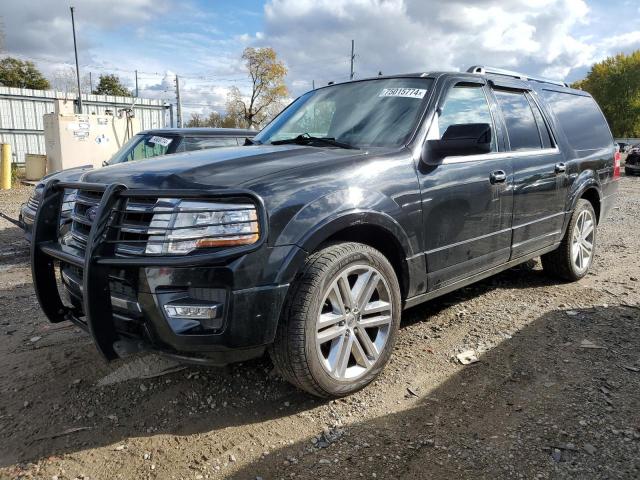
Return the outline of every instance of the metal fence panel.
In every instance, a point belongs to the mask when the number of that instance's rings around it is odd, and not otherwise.
[[[75,96],[62,92],[14,88],[0,86],[0,142],[11,144],[14,163],[23,163],[26,153],[45,154],[43,115],[54,111],[54,99],[60,99],[75,100]],[[88,94],[83,94],[83,113],[90,114],[103,115],[110,109],[115,115],[119,109],[133,107],[136,116],[139,120],[142,129],[162,128],[168,125],[168,117],[167,108],[163,100]]]

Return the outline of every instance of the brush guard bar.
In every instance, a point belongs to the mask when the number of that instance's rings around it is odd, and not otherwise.
[[[81,325],[80,312],[75,308],[64,305],[58,289],[54,262],[58,260],[83,269],[83,304],[86,326],[97,348],[108,361],[118,357],[113,344],[120,338],[114,325],[109,282],[109,269],[116,266],[123,267],[194,267],[222,263],[260,248],[268,236],[268,223],[262,199],[250,191],[239,189],[210,190],[192,189],[153,190],[139,189],[128,189],[125,185],[117,183],[107,185],[53,180],[46,185],[34,222],[31,245],[31,265],[34,288],[41,308],[51,322],[56,323],[68,320]],[[118,232],[109,225],[112,214],[122,210],[127,198],[146,197],[221,200],[228,198],[247,198],[255,203],[261,235],[257,242],[251,245],[232,247],[214,251],[170,256],[116,256],[116,249]],[[59,217],[65,188],[103,193],[87,241],[83,258],[79,256],[71,249],[59,243]]]

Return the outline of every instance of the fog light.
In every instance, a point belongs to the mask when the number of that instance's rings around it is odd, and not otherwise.
[[[223,321],[222,314],[222,305],[218,303],[198,303],[198,301],[188,300],[183,303],[169,303],[164,305],[164,309],[169,324],[174,333],[179,334],[191,334],[201,333],[208,331],[219,330],[222,326]]]
[[[170,318],[183,319],[198,320],[215,319],[218,315],[218,305],[182,305],[170,304],[164,306],[165,311]]]

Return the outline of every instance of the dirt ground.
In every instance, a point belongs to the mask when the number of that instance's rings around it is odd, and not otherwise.
[[[463,478],[608,478],[640,479],[640,178],[623,178],[617,207],[599,230],[597,257],[591,275],[576,284],[562,284],[544,275],[539,267],[532,271],[512,270],[406,312],[394,355],[380,379],[363,391],[340,401],[319,401],[282,382],[266,359],[219,369],[179,366],[150,355],[105,364],[87,336],[70,324],[49,324],[40,311],[32,288],[27,245],[18,229],[0,219],[0,478],[85,479],[210,479]],[[24,188],[0,193],[0,211],[14,215],[31,190]],[[467,349],[478,351],[480,362],[462,366],[454,356]]]

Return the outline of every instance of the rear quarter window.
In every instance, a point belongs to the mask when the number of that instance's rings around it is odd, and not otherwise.
[[[564,132],[571,147],[575,150],[592,150],[609,147],[613,141],[609,128],[604,117],[593,98],[586,96],[569,93],[544,90],[540,93],[557,118],[560,127]]]

